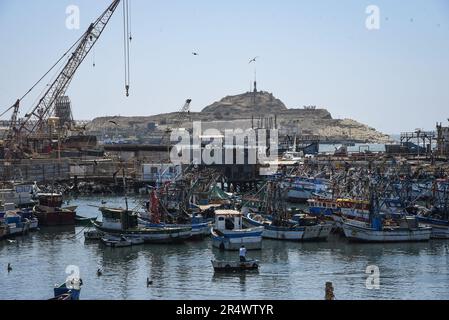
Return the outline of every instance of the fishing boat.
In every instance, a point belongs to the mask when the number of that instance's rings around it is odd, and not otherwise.
[[[66,293],[68,294],[63,294],[53,298],[49,299],[49,301],[71,301],[72,299],[72,294],[70,293]]]
[[[296,177],[288,180],[289,187],[288,188],[288,196],[287,194],[288,201],[295,203],[304,203],[308,200],[312,198],[317,194],[325,193],[328,188],[326,180],[320,179],[313,179],[302,177]]]
[[[249,227],[260,227],[264,228],[263,237],[268,239],[294,241],[300,241],[327,240],[332,229],[332,225],[321,221],[316,217],[305,214],[295,214],[298,211],[288,210],[286,204],[286,192],[282,184],[278,181],[269,181],[266,186],[266,202],[263,209],[266,214],[258,212],[258,214],[250,212],[244,217],[245,224]]]
[[[115,236],[124,236],[128,238],[140,238],[146,243],[170,243],[183,242],[191,237],[192,227],[164,227],[154,228],[140,227],[138,224],[138,214],[129,210],[118,208],[108,208],[102,207],[100,210],[103,216],[103,222],[94,221],[92,222],[96,229],[107,234]]]
[[[4,206],[7,211],[3,213],[0,213],[0,219],[2,219],[7,228],[7,236],[10,237],[18,236],[27,234],[30,230],[31,224],[29,220],[25,218],[25,219],[21,217],[18,213],[19,211],[14,209],[14,204],[10,204]]]
[[[212,264],[215,271],[216,272],[238,272],[251,271],[255,271],[259,269],[259,261],[257,260],[249,260],[245,262],[237,261],[227,261],[211,260]]]
[[[258,227],[264,227],[263,238],[278,240],[297,241],[323,241],[327,240],[332,230],[332,225],[327,223],[321,223],[314,217],[310,217],[306,215],[296,215],[290,220],[284,220],[286,221],[276,223],[272,216],[248,213],[244,220],[249,226]]]
[[[139,218],[139,227],[148,228],[191,228],[191,233],[190,240],[200,240],[211,235],[211,229],[214,223],[209,221],[207,222],[196,222],[194,221],[190,224],[167,224],[163,223],[157,224],[153,223],[147,219]]]
[[[243,229],[243,213],[233,210],[216,210],[215,215],[215,225],[211,232],[213,239],[213,246],[222,250],[239,250],[243,245],[249,250],[260,250],[262,247],[262,234],[264,230],[264,227],[258,227]]]
[[[213,219],[206,219],[200,214],[195,212],[191,214],[187,213],[186,203],[179,203],[179,211],[177,213],[169,213],[167,209],[164,215],[162,214],[163,210],[162,208],[166,208],[164,204],[160,200],[155,190],[153,190],[150,196],[150,200],[145,207],[145,212],[138,212],[138,222],[140,227],[147,228],[192,228],[190,240],[200,240],[206,237],[210,236],[213,223]],[[191,206],[189,211],[192,211],[196,208]],[[172,223],[168,223],[169,220]]]
[[[343,230],[343,224],[345,220],[353,220],[363,222],[369,222],[371,209],[369,201],[353,199],[336,199],[337,209],[333,211],[332,217],[335,222],[335,227],[338,229]]]
[[[12,203],[15,207],[20,208],[24,208],[33,207],[37,203],[34,199],[33,201],[34,186],[32,185],[12,185],[7,189],[0,189],[0,203]]]
[[[77,207],[72,207],[62,208],[63,198],[61,194],[39,194],[38,197],[39,201],[39,205],[36,205],[33,209],[33,214],[38,218],[40,225],[45,226],[56,226],[71,225],[75,225],[76,211]]]
[[[104,233],[97,230],[90,230],[84,232],[84,236],[86,241],[98,241],[102,239],[105,235]]]
[[[30,223],[29,231],[34,231],[38,229],[39,227],[39,222],[38,218],[33,215],[33,213],[32,209],[28,208],[26,209],[21,209],[21,210],[17,212],[21,217],[23,221],[27,219]]]
[[[107,235],[101,239],[101,242],[105,245],[109,247],[114,248],[131,247],[134,243],[129,239],[123,236],[119,237],[116,237]],[[139,240],[142,242],[139,244],[144,244],[143,240]]]
[[[434,239],[449,239],[449,212],[448,208],[440,207],[433,207],[431,210],[423,207],[417,206],[413,209],[415,215],[420,224],[425,225],[432,227],[432,233],[431,237]]]
[[[350,240],[364,242],[414,242],[429,241],[432,233],[432,227],[420,226],[416,218],[417,217],[404,217],[401,221],[392,223],[393,224],[386,223],[380,220],[373,220],[372,224],[353,220],[346,220],[343,224],[344,235]]]
[[[75,224],[81,226],[90,226],[92,225],[92,221],[96,221],[96,218],[89,218],[77,215],[75,217]]]
[[[337,214],[341,212],[341,211],[338,205],[337,201],[333,200],[334,199],[318,198],[314,198],[307,201],[309,209],[309,213],[314,216],[331,217],[335,214]]]
[[[73,280],[68,283],[64,283],[61,285],[56,285],[54,289],[54,297],[56,297],[52,300],[66,300],[68,294],[71,298],[67,300],[79,300],[80,298],[81,289],[82,285],[82,280],[80,279],[76,279],[74,280]],[[64,299],[62,299],[64,295],[65,295]]]
[[[72,294],[70,293],[65,293],[67,294],[63,294],[50,299],[48,300],[53,301],[69,301],[73,300],[72,298]]]

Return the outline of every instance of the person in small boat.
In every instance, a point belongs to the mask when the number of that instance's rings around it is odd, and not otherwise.
[[[246,258],[247,248],[246,250],[245,246],[242,246],[240,249],[240,262],[246,262]]]

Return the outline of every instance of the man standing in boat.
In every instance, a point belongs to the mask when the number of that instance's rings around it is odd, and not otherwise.
[[[240,249],[240,262],[246,262],[246,256],[247,250],[243,244],[242,247]]]

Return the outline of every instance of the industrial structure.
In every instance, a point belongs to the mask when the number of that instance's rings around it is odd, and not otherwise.
[[[79,132],[79,128],[74,127],[70,100],[65,94],[77,70],[97,42],[120,3],[120,0],[114,0],[111,4],[87,30],[52,67],[28,92],[3,114],[12,110],[12,116],[2,142],[3,156],[7,161],[30,158],[49,153],[56,148],[60,154],[62,142],[73,132]],[[65,57],[68,57],[64,66],[46,90],[43,96],[39,98],[38,102],[22,119],[18,118],[21,100],[29,94]],[[129,31],[129,24],[125,23],[125,70],[126,76],[125,86],[127,96],[129,93],[129,42],[131,38]],[[123,0],[125,22],[128,21],[128,0]]]

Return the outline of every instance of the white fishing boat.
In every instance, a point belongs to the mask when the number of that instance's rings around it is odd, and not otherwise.
[[[264,230],[264,227],[257,227],[245,229],[243,227],[243,214],[234,210],[217,210],[215,213],[216,218],[214,227],[212,230],[213,246],[222,250],[238,250],[243,246],[245,246],[247,250],[260,250],[262,247],[262,234]]]
[[[304,217],[303,215],[297,215],[291,220],[285,221],[284,225],[275,225],[271,217],[258,214],[249,213],[245,218],[245,222],[248,226],[255,227],[264,227],[263,238],[278,240],[297,241],[326,241],[332,230],[332,225],[330,224],[317,222],[316,219]]]
[[[364,242],[412,242],[429,241],[432,233],[432,227],[420,226],[416,218],[414,217],[405,217],[390,226],[379,218],[374,218],[372,223],[368,223],[354,220],[345,220],[343,223],[343,230],[346,237],[350,240]]]
[[[371,206],[369,201],[353,199],[336,199],[337,208],[333,210],[332,217],[335,223],[335,228],[343,231],[343,224],[345,220],[354,220],[364,222],[368,222],[370,218],[370,210]]]

